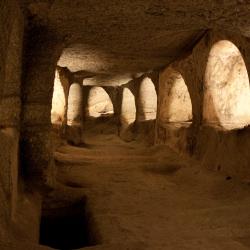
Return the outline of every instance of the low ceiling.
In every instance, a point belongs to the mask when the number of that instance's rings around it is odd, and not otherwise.
[[[250,36],[250,0],[244,0],[173,0],[87,0],[23,0],[23,3],[32,22],[47,26],[65,38],[69,46],[64,50],[58,63],[62,67],[66,67],[72,72],[77,72],[78,77],[82,75],[85,84],[113,85],[125,83],[139,74],[163,67],[190,50],[207,29],[216,28],[230,30],[241,33],[246,36]]]

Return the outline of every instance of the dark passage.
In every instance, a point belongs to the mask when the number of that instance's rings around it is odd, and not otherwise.
[[[90,229],[89,220],[86,215],[85,202],[78,202],[65,207],[66,206],[60,207],[47,209],[43,210],[43,214],[41,219],[40,232],[40,244],[49,246],[56,249],[66,250],[82,248],[82,247],[95,245],[94,235]]]

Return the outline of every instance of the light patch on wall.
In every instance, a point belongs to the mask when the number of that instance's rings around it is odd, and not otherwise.
[[[160,79],[159,80],[160,84],[159,89],[159,121],[161,124],[175,122],[175,123],[184,122],[190,122],[192,119],[192,105],[191,100],[188,89],[182,76],[180,73],[170,67],[166,68],[160,75]]]
[[[204,100],[203,113],[204,123],[221,127],[228,130],[232,129],[241,128],[249,124],[250,122],[250,93],[248,73],[243,59],[241,54],[237,47],[231,42],[226,40],[222,40],[213,45],[209,55],[205,76],[205,83]]]
[[[54,84],[54,88],[52,100],[51,119],[51,123],[54,124],[61,124],[63,121],[65,113],[65,104],[66,106],[65,95],[64,90],[62,84],[60,80],[59,72],[57,71],[56,70]]]
[[[139,100],[138,109],[139,107],[138,113],[139,111],[138,117],[138,121],[143,121],[152,120],[156,119],[157,103],[157,96],[156,92],[155,87],[152,81],[149,77],[145,77],[142,81],[140,86],[139,95]]]
[[[128,127],[135,122],[136,116],[136,111],[135,98],[132,92],[128,88],[124,88],[123,91],[122,101],[121,112],[121,123],[123,128],[127,128]]]
[[[105,90],[101,87],[92,87],[89,93],[88,102],[87,112],[88,116],[97,118],[103,116],[109,116],[114,114],[114,110],[112,102],[109,96]]]

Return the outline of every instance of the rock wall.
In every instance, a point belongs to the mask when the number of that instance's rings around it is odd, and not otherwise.
[[[176,68],[170,66],[160,72],[159,79],[158,107],[157,116],[156,129],[156,133],[155,142],[161,144],[166,144],[172,148],[185,151],[188,150],[188,136],[192,119],[192,104],[188,88],[182,75]]]
[[[129,141],[130,140],[134,137],[133,136],[132,132],[134,124],[136,120],[136,108],[135,97],[131,90],[127,87],[124,87],[122,90],[122,95],[121,114],[120,121],[121,125],[120,130],[120,134],[121,138],[122,138]]]
[[[209,31],[196,45],[190,54],[175,62],[169,66],[181,74],[186,84],[190,94],[192,105],[193,120],[191,126],[185,128],[185,124],[181,124],[176,128],[171,127],[162,128],[159,122],[159,111],[157,115],[156,136],[156,143],[163,143],[167,144],[177,151],[190,154],[197,159],[202,162],[203,166],[210,169],[221,171],[225,174],[244,178],[248,178],[250,174],[249,162],[250,158],[247,152],[249,133],[248,128],[243,129],[227,130],[211,124],[207,124],[206,119],[204,119],[203,111],[209,110],[214,105],[203,96],[208,88],[206,86],[206,80],[207,74],[211,76],[211,72],[206,73],[208,60],[211,50],[216,43],[223,40],[227,40],[233,43],[240,51],[248,72],[250,68],[250,47],[247,39],[239,35],[223,32]],[[223,64],[217,62],[212,68],[217,72],[221,71],[221,76],[223,76]],[[235,69],[241,75],[241,71],[237,65],[242,65],[242,61],[235,60],[236,64],[234,64],[236,68],[230,71],[234,76]],[[234,98],[240,91],[231,91],[231,98]],[[245,96],[248,90],[246,86],[240,92]],[[232,84],[229,80],[223,84]],[[216,81],[221,84],[224,81]],[[220,94],[220,99],[224,96]],[[248,109],[244,106],[244,110]]]
[[[240,128],[250,124],[250,91],[248,75],[244,61],[237,47],[232,42],[225,40],[223,40],[216,43],[212,48],[209,55],[208,62],[205,74],[204,103],[203,118],[206,123],[211,123],[214,125],[220,126],[226,129]]]
[[[58,67],[56,71],[55,76],[53,94],[52,100],[51,119],[51,123],[60,127],[66,124],[67,122],[68,99],[70,84],[70,80],[66,73],[63,69]]]
[[[102,116],[106,116],[113,115],[114,113],[114,108],[111,99],[106,91],[101,87],[92,87],[90,90],[88,100],[87,113],[89,117],[97,118]]]
[[[23,45],[24,19],[19,4],[18,0],[0,1],[1,16],[0,14],[0,30],[1,34],[0,39],[0,109],[0,192],[0,241],[6,244],[21,241],[30,240],[30,242],[38,242],[39,232],[39,218],[40,200],[39,196],[34,195],[28,195],[24,187],[19,159],[20,155],[19,143],[20,133],[21,94],[21,75],[23,67],[22,60]]]
[[[192,105],[189,93],[187,87],[183,78],[180,73],[174,70],[170,66],[160,73],[159,84],[159,122],[163,125],[167,123],[176,122],[186,122],[192,120]]]
[[[23,17],[19,7],[16,1],[1,1],[0,6],[1,10],[0,21],[0,30],[1,34],[0,39],[0,118],[0,146],[1,150],[0,159],[0,215],[0,237],[2,237],[7,231],[10,218],[15,214],[17,204],[18,186],[18,174],[19,164],[18,160],[19,148],[19,123],[20,119],[21,97],[20,89],[21,79],[21,69],[22,65],[21,61],[22,55],[23,25]],[[5,235],[6,237],[10,235]]]
[[[56,66],[59,57],[64,46],[61,40],[53,30],[50,30],[42,26],[33,26],[26,32],[29,39],[26,43],[25,49],[24,60],[23,80],[22,85],[22,105],[21,128],[21,141],[22,153],[21,158],[22,164],[22,168],[25,172],[25,177],[33,184],[35,188],[42,190],[45,186],[52,185],[53,181],[53,159],[52,154],[53,144],[51,138],[51,106]]]

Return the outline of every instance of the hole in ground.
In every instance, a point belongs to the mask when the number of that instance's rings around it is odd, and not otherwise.
[[[86,201],[81,201],[72,204],[62,205],[55,208],[43,209],[41,220],[40,229],[40,244],[44,245],[49,246],[56,249],[67,250],[82,248],[84,247],[97,245],[96,237],[93,229],[93,225],[91,225],[91,219],[86,210]]]

